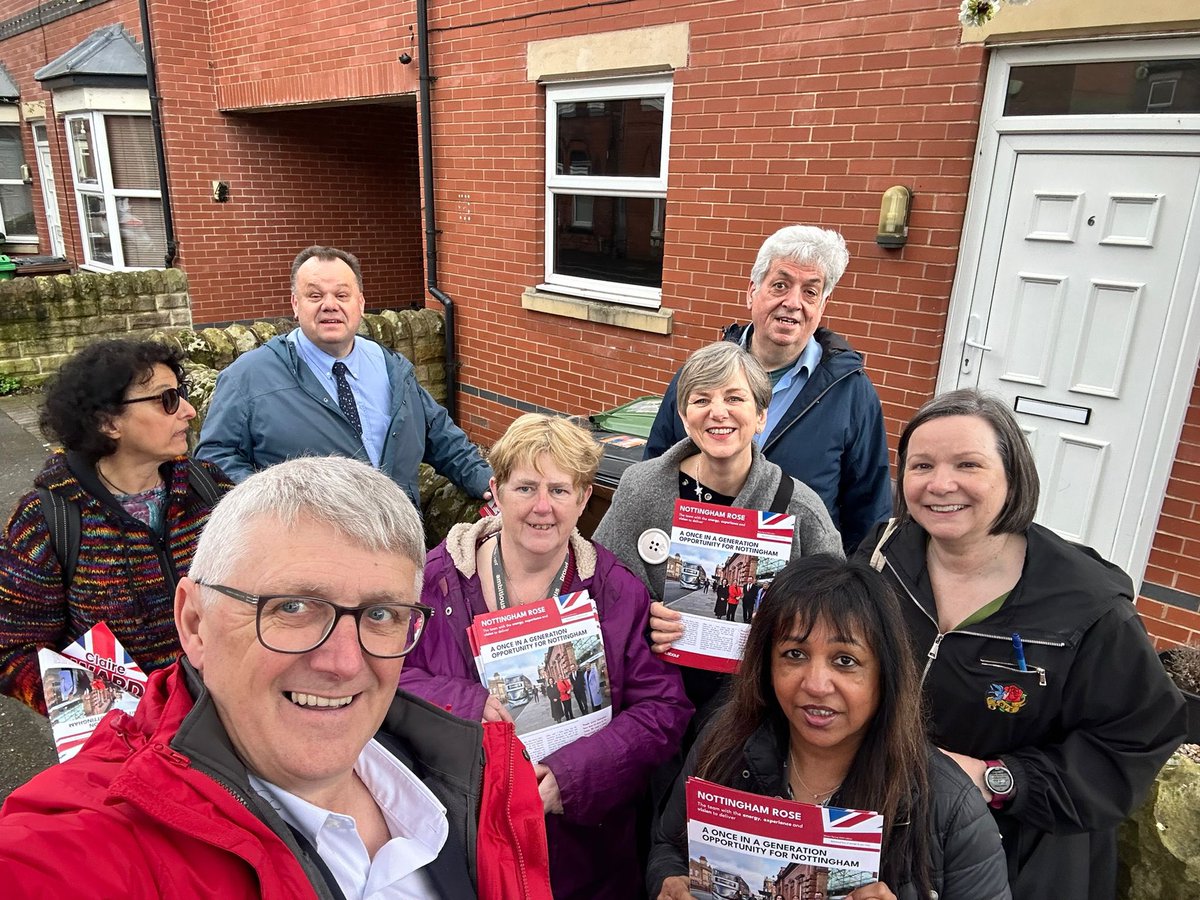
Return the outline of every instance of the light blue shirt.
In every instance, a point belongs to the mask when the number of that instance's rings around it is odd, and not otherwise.
[[[362,440],[372,466],[379,466],[391,419],[390,412],[391,390],[383,350],[377,343],[356,336],[354,346],[349,354],[341,360],[348,368],[348,378],[358,411],[363,431]],[[332,368],[338,360],[313,344],[298,327],[287,336],[295,345],[300,357],[327,391],[333,402],[337,403],[337,387]]]
[[[325,810],[249,773],[250,786],[277,810],[281,817],[309,840],[335,877],[347,900],[423,900],[433,894],[427,874],[420,870],[436,858],[448,838],[449,828],[445,807],[415,775],[373,738],[363,749],[354,770],[371,793],[387,823],[391,838],[371,859],[353,818]]]
[[[756,438],[757,443],[762,446],[803,389],[812,373],[820,363],[822,350],[814,335],[807,343],[791,369],[782,376],[774,386],[764,429]],[[752,330],[748,328],[744,333],[740,342],[744,349],[750,350],[749,342]]]

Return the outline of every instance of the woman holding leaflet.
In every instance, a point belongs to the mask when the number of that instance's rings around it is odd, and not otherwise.
[[[841,540],[823,503],[807,486],[791,478],[762,455],[754,439],[764,426],[771,395],[771,381],[757,360],[735,343],[720,341],[693,352],[681,370],[678,382],[679,409],[688,436],[660,457],[635,464],[626,471],[607,511],[594,536],[646,583],[655,601],[651,607],[651,639],[655,652],[664,652],[684,633],[680,613],[663,604],[667,555],[676,499],[787,513],[796,516],[790,558],[816,553],[842,554]],[[702,721],[728,677],[693,669],[684,669],[685,685]],[[717,615],[730,616],[727,602]]]
[[[586,589],[597,608],[611,698],[612,721],[545,756],[535,767],[545,810],[553,891],[557,900],[622,900],[636,896],[643,873],[636,854],[635,805],[648,786],[651,772],[675,753],[692,712],[676,669],[652,653],[645,639],[650,601],[644,586],[604,547],[580,537],[575,526],[589,496],[602,451],[587,431],[564,419],[530,413],[516,419],[488,454],[495,475],[490,487],[501,514],[456,526],[427,559],[421,600],[436,609],[419,645],[407,659],[399,685],[464,718],[488,720],[512,717],[507,708],[480,683],[466,631],[475,616]],[[567,719],[572,718],[573,686],[566,677],[548,682]]]
[[[854,889],[846,900],[1011,900],[999,836],[975,787],[953,762],[928,744],[923,733],[917,673],[907,649],[899,603],[882,578],[863,563],[848,563],[825,554],[792,561],[776,576],[753,621],[731,699],[703,731],[684,766],[654,832],[646,886],[655,900],[690,899],[685,787],[689,775],[763,796],[784,797],[811,804],[876,811],[884,817],[880,880]]]

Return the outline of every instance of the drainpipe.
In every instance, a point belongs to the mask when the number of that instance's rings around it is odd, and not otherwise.
[[[437,235],[433,178],[433,160],[430,93],[433,80],[429,71],[428,9],[426,0],[416,0],[418,37],[419,87],[419,105],[421,140],[421,157],[426,257],[426,281],[429,294],[443,306],[444,312],[445,365],[447,382],[446,408],[452,421],[456,421],[457,363],[455,344],[454,303],[451,297],[439,289],[437,282]]]
[[[166,243],[165,268],[171,268],[175,261],[178,249],[173,226],[173,217],[167,171],[160,110],[160,97],[157,90],[156,74],[150,28],[148,0],[138,0],[141,27],[146,68],[147,86],[150,100],[151,118],[164,221],[164,235]]]

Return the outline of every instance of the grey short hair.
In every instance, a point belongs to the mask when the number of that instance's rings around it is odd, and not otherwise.
[[[215,507],[202,534],[188,574],[195,580],[213,583],[225,583],[237,566],[249,555],[271,553],[271,547],[247,547],[248,532],[263,518],[275,519],[285,531],[305,519],[328,526],[357,547],[402,556],[417,567],[414,591],[419,595],[425,556],[424,532],[421,519],[408,496],[394,481],[363,462],[341,457],[302,457],[280,463],[254,474],[232,489]]]
[[[772,386],[769,377],[758,360],[736,343],[729,341],[720,341],[708,345],[693,353],[681,368],[677,386],[677,405],[681,414],[687,407],[688,399],[693,392],[718,388],[728,383],[739,371],[745,375],[757,412],[762,412],[768,408],[772,395]]]
[[[299,252],[294,259],[290,271],[290,281],[291,291],[295,291],[299,268],[310,259],[315,258],[324,261],[340,260],[346,263],[354,274],[359,291],[363,291],[363,281],[361,265],[357,257],[353,254],[331,246],[312,245]]]
[[[997,451],[1002,461],[1008,484],[1004,504],[989,530],[989,534],[1023,533],[1030,527],[1036,513],[1040,491],[1040,482],[1032,452],[1017,420],[1004,401],[998,397],[972,389],[960,389],[937,396],[925,403],[902,430],[897,449],[896,515],[903,521],[911,517],[904,496],[904,480],[909,442],[914,430],[933,419],[952,416],[974,416],[987,422],[995,433]]]
[[[750,282],[758,287],[766,277],[773,264],[779,260],[786,260],[798,264],[815,266],[824,273],[822,300],[827,299],[848,267],[850,256],[843,236],[838,232],[813,226],[794,225],[782,228],[766,239],[760,249],[750,275]]]

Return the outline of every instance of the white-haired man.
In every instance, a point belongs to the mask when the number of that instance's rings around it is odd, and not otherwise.
[[[174,603],[184,657],[152,676],[135,716],[111,712],[77,757],[36,777],[11,795],[0,813],[0,868],[14,897],[65,895],[64,860],[85,866],[87,891],[95,896],[222,897],[472,898],[480,878],[495,882],[497,853],[476,857],[481,795],[492,787],[482,748],[484,729],[396,690],[404,656],[414,647],[432,610],[417,603],[425,550],[420,518],[400,486],[364,463],[333,457],[293,459],[253,475],[229,493],[213,512]],[[513,792],[524,797],[531,814],[510,835],[536,834],[542,810],[531,765],[516,753]],[[520,848],[530,862],[524,874],[549,894],[543,845]]]
[[[745,302],[752,318],[749,325],[730,324],[723,338],[743,345],[766,369],[774,386],[765,427],[757,439],[765,456],[820,495],[842,537],[845,552],[852,553],[871,526],[890,515],[891,495],[885,427],[879,397],[865,371],[863,359],[844,338],[819,324],[830,295],[850,262],[844,239],[835,231],[794,224],[775,232],[763,243],[751,271]],[[648,440],[645,458],[655,458],[685,437],[676,394],[677,372],[668,386]]]

